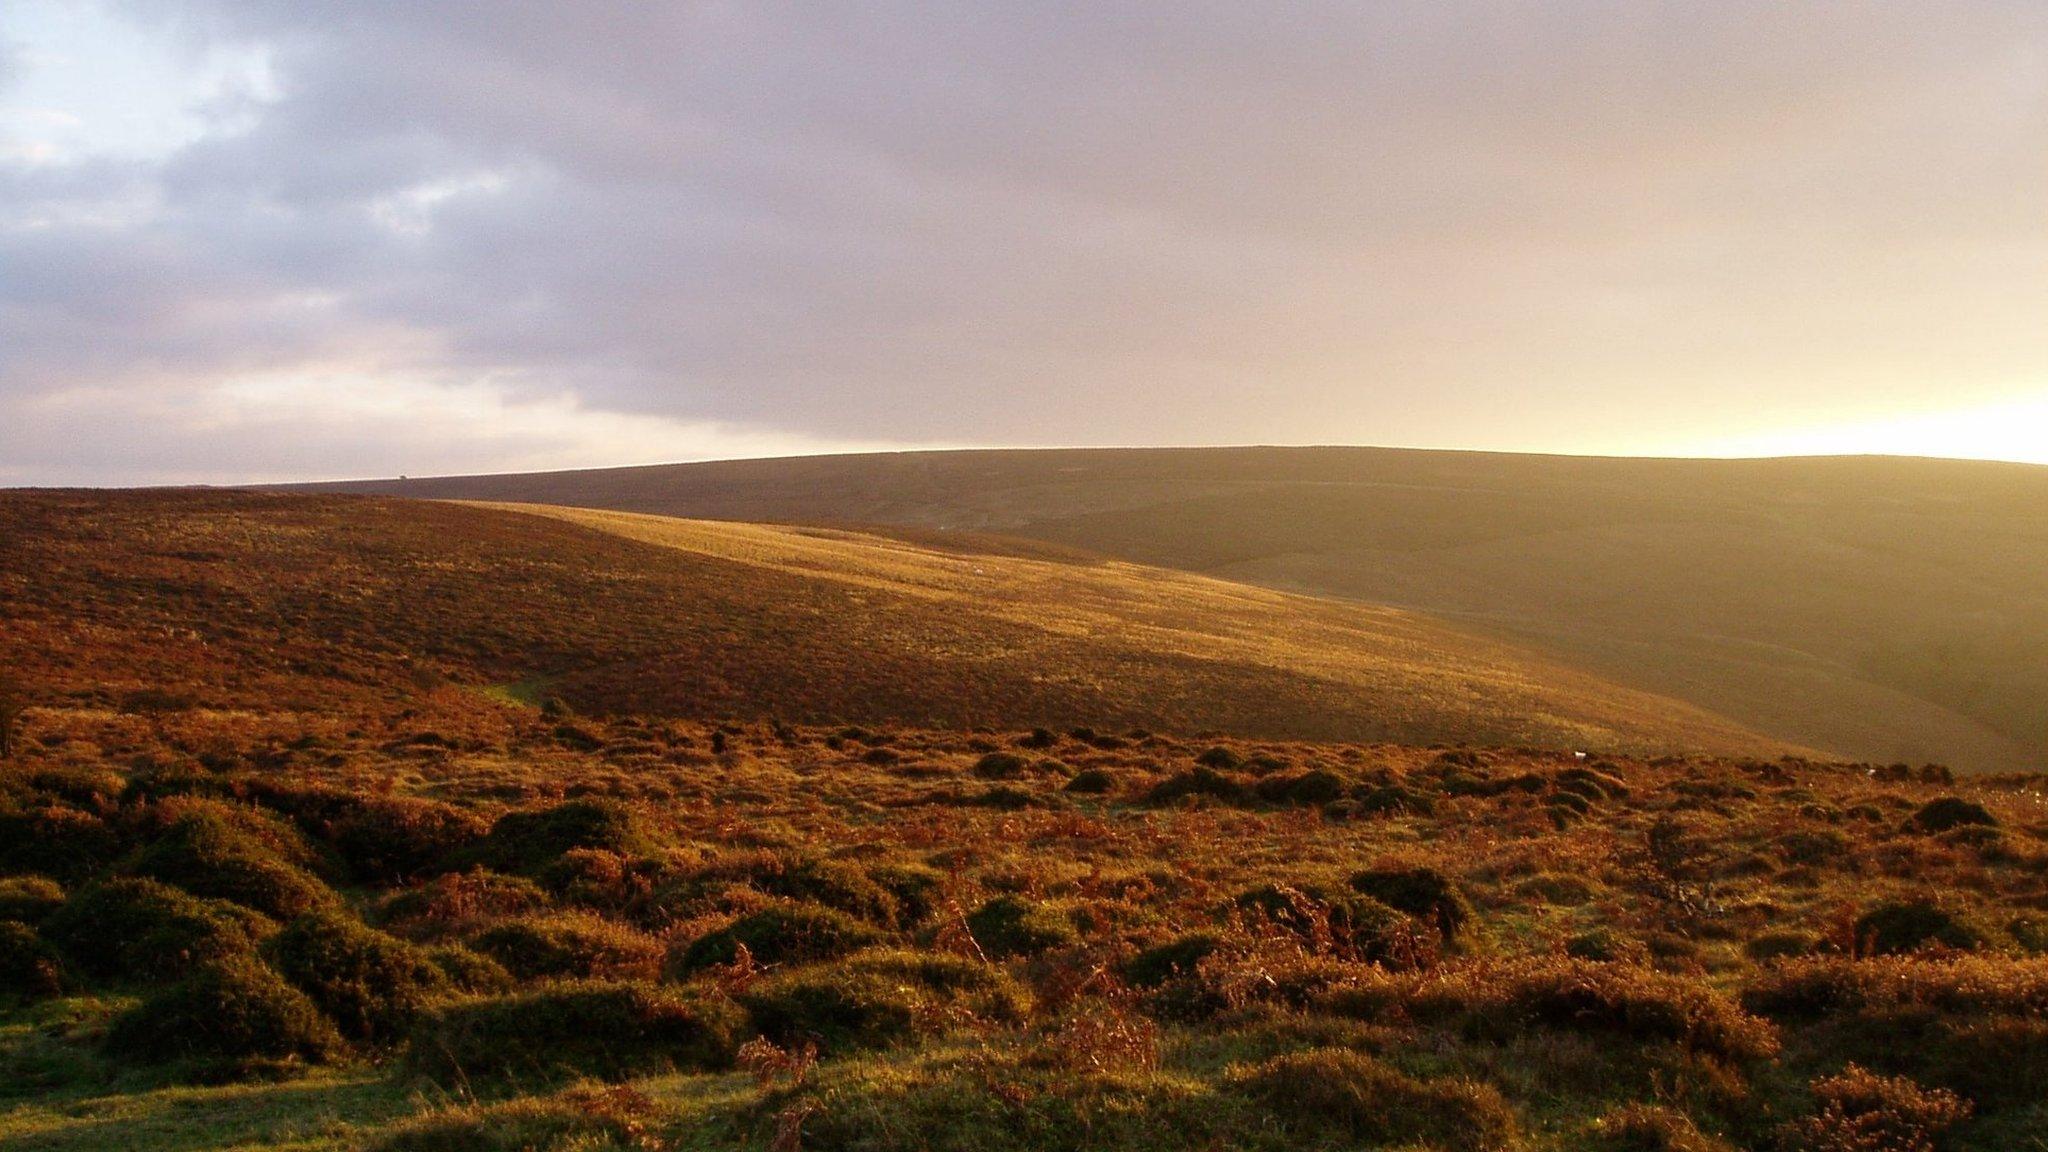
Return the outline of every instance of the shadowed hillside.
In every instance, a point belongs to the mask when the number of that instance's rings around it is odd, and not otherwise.
[[[1039,557],[934,549],[868,535],[590,513],[351,498],[180,493],[0,495],[4,625],[23,677],[44,695],[118,705],[177,684],[185,707],[305,709],[449,680],[533,699],[554,695],[585,711],[959,725],[1079,723],[1309,738],[1518,743],[1570,748],[1699,749],[1775,754],[1784,747],[1677,702],[1621,688],[1406,613],[1313,599],[1047,550]]]
[[[1839,458],[1732,461],[1606,459],[1348,448],[1002,451],[832,457],[347,485],[354,490],[567,504],[700,517],[879,524],[1003,533],[1279,588],[1414,608],[1486,628],[1614,680],[1684,699],[1785,739],[1864,759],[1942,761],[1975,769],[2048,766],[2048,467],[1940,460]]]

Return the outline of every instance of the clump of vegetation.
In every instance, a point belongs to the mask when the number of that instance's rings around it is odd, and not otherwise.
[[[474,936],[470,944],[476,951],[495,960],[516,977],[523,979],[640,975],[649,975],[658,967],[662,949],[660,942],[633,928],[586,913],[554,913],[502,922]]]
[[[466,853],[473,853],[485,834],[486,824],[476,813],[442,802],[414,797],[385,797],[362,800],[333,822],[329,839],[353,875],[364,881],[382,886],[400,884],[442,870]]]
[[[1453,880],[1441,871],[1430,866],[1382,866],[1358,872],[1349,879],[1353,889],[1390,907],[1421,919],[1437,928],[1446,944],[1456,939],[1475,915],[1471,904]]]
[[[1235,777],[1205,765],[1177,773],[1155,784],[1146,794],[1146,802],[1157,805],[1172,804],[1192,798],[1204,797],[1230,804],[1244,803],[1251,794],[1246,785]]]
[[[98,873],[122,850],[121,838],[100,815],[65,804],[42,801],[16,807],[0,796],[0,873],[44,875],[66,881],[78,881]]]
[[[628,855],[652,854],[661,850],[661,841],[647,828],[643,815],[622,801],[600,797],[583,797],[540,810],[511,812],[497,819],[476,851],[484,864],[506,872],[533,875],[569,851],[577,849],[598,849]]]
[[[1053,949],[1071,946],[1079,942],[1080,936],[1070,917],[1058,906],[1030,901],[1016,895],[1004,895],[988,901],[967,918],[966,926],[982,950],[992,958],[1033,955]]]
[[[1786,1125],[1782,1136],[1787,1146],[1817,1152],[1929,1152],[1939,1146],[1945,1133],[1968,1119],[1973,1109],[1968,1102],[1947,1091],[1925,1088],[1908,1079],[1879,1076],[1851,1064],[1842,1074],[1815,1081],[1812,1088],[1816,1111]]]
[[[10,920],[32,925],[40,922],[64,903],[65,895],[63,887],[54,880],[40,876],[17,876],[0,878],[0,921]]]
[[[249,955],[274,926],[262,916],[225,901],[203,899],[157,881],[135,878],[114,878],[80,888],[42,925],[45,936],[60,947],[75,967],[101,978],[160,979],[178,977],[196,967]]]
[[[290,923],[266,945],[266,954],[278,972],[307,995],[333,1021],[344,1036],[352,1040],[388,1042],[399,1038],[425,1006],[458,985],[427,950],[370,928],[344,914],[330,911],[307,915]]]
[[[1212,932],[1198,932],[1184,935],[1141,951],[1124,963],[1122,970],[1123,978],[1135,988],[1155,988],[1174,978],[1194,973],[1201,962],[1225,946],[1225,939],[1221,934]]]
[[[1557,958],[1529,958],[1505,962],[1466,963],[1427,973],[1382,973],[1333,993],[1326,1003],[1333,1012],[1376,1020],[1398,1011],[1421,1021],[1449,1023],[1471,1038],[1496,1042],[1510,1041],[1535,1028],[1604,1035],[1627,1044],[1664,1044],[1722,1059],[1740,1061],[1765,1059],[1780,1050],[1776,1030],[1766,1021],[1747,1014],[1732,1000],[1702,983],[1640,967]]]
[[[1283,1124],[1306,1139],[1375,1146],[1422,1145],[1451,1152],[1495,1152],[1515,1146],[1518,1126],[1512,1107],[1492,1087],[1466,1080],[1417,1080],[1373,1058],[1347,1049],[1322,1048],[1284,1054],[1237,1074],[1232,1085],[1265,1106]]]
[[[427,1013],[415,1027],[405,1060],[411,1071],[446,1085],[507,1077],[529,1082],[581,1076],[615,1080],[667,1070],[716,1071],[732,1066],[741,1022],[735,1007],[651,984],[584,982],[553,985],[510,996],[454,1002]]]
[[[370,1152],[596,1152],[607,1149],[651,1150],[667,1146],[660,1138],[661,1110],[652,1097],[625,1085],[579,1085],[559,1093],[488,1104],[470,1103],[433,1111],[395,1125],[369,1146]]]
[[[1603,1115],[1592,1125],[1586,1146],[1589,1152],[1734,1152],[1732,1145],[1702,1133],[1690,1118],[1673,1108],[1647,1104],[1629,1104]]]
[[[334,901],[333,893],[324,883],[285,857],[276,847],[248,827],[248,822],[233,820],[215,808],[199,808],[180,816],[129,863],[131,872],[175,885],[195,895],[231,901],[274,918],[287,919]]]
[[[1971,915],[1933,900],[1915,899],[1880,903],[1855,920],[1854,931],[1859,950],[1876,955],[1894,955],[1938,947],[1958,951],[1973,951],[1985,946],[1991,939],[1990,932]]]
[[[1995,826],[1999,822],[1982,804],[1954,796],[1944,796],[1928,802],[1915,811],[1907,822],[1908,829],[1925,834],[1936,834],[1967,826]]]
[[[56,996],[64,991],[67,984],[62,957],[28,925],[14,921],[0,920],[0,1000],[32,1001]]]
[[[962,957],[929,953],[893,951],[862,954],[837,963],[795,969],[749,986],[738,995],[760,1033],[781,1044],[817,1041],[827,1054],[854,1049],[883,1047],[974,1024],[1014,1024],[1023,1017],[1025,998],[1020,988],[998,969]]]
[[[896,895],[859,866],[846,862],[822,860],[805,857],[779,857],[769,865],[756,871],[750,878],[753,886],[766,893],[799,901],[807,901],[850,914],[870,923],[884,928],[896,926],[902,911]]]
[[[204,1077],[237,1074],[254,1067],[270,1068],[330,1062],[347,1051],[342,1037],[309,998],[252,958],[239,957],[203,966],[185,980],[155,994],[115,1020],[105,1039],[108,1053],[120,1059],[153,1064],[184,1063]]]
[[[772,965],[828,960],[881,943],[883,935],[868,925],[844,913],[816,905],[797,903],[779,903],[742,917],[727,926],[690,941],[680,952],[671,952],[669,967],[672,974],[684,976],[715,965],[729,965],[738,960],[743,948],[753,963]]]
[[[440,876],[423,885],[393,894],[379,908],[379,921],[387,927],[412,937],[432,939],[460,933],[477,924],[541,911],[550,905],[548,893],[530,879],[477,869]]]

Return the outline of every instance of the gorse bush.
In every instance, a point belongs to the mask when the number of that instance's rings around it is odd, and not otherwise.
[[[456,983],[427,950],[365,926],[345,914],[331,911],[307,915],[289,924],[265,946],[265,952],[277,971],[311,998],[347,1038],[359,1041],[389,1041],[401,1037],[424,1006],[456,987]]]
[[[108,1053],[121,1059],[150,1063],[187,1063],[208,1077],[224,1070],[230,1073],[265,1063],[323,1063],[341,1056],[347,1049],[337,1030],[307,997],[252,957],[238,957],[200,967],[183,981],[153,995],[115,1020],[105,1039]]]
[[[636,975],[652,975],[659,965],[663,949],[660,942],[637,930],[587,913],[555,913],[503,922],[475,935],[470,944],[476,951],[495,960],[516,977],[523,979]]]
[[[277,848],[243,824],[212,810],[196,810],[180,817],[131,861],[128,868],[135,874],[169,883],[196,895],[231,901],[275,918],[286,919],[335,901],[332,891],[316,877],[287,859]]]
[[[1471,904],[1453,880],[1438,869],[1426,866],[1382,866],[1358,872],[1350,878],[1351,888],[1392,908],[1424,920],[1436,927],[1448,944],[1462,933],[1474,914]]]
[[[14,921],[0,920],[0,1002],[40,1000],[61,994],[67,986],[62,958],[53,947],[46,942],[28,925]]]
[[[743,947],[756,963],[773,965],[828,960],[880,943],[884,936],[872,927],[844,913],[815,905],[788,903],[770,906],[687,943],[679,952],[673,952],[668,966],[673,974],[685,976],[711,966],[733,964]]]
[[[378,909],[378,921],[391,930],[427,940],[457,934],[476,924],[538,912],[550,906],[549,894],[532,880],[478,869],[440,876],[423,885],[391,895]]]
[[[1371,1146],[1419,1145],[1451,1152],[1495,1152],[1516,1146],[1518,1125],[1512,1109],[1495,1089],[1466,1080],[1420,1081],[1369,1057],[1349,1050],[1324,1048],[1285,1054],[1237,1074],[1233,1086],[1269,1109],[1279,1121],[1305,1138]]]
[[[576,982],[549,986],[504,997],[453,1002],[426,1014],[415,1027],[405,1056],[408,1069],[446,1085],[506,1076],[528,1081],[580,1077],[614,1080],[668,1070],[713,1071],[731,1067],[742,1019],[734,1006],[647,983]]]
[[[533,874],[573,849],[599,849],[626,855],[651,854],[662,850],[662,842],[647,828],[643,815],[627,804],[608,798],[587,797],[564,802],[546,809],[508,813],[498,819],[475,851],[483,863],[506,872]]]
[[[1023,1017],[1025,996],[1001,971],[963,958],[924,953],[886,952],[859,955],[839,962],[791,970],[747,987],[739,996],[757,1031],[783,1045],[817,1042],[827,1054],[854,1049],[884,1047],[973,1023],[1014,1024]]]
[[[1031,955],[1079,943],[1080,935],[1066,911],[1058,906],[1032,902],[1017,896],[1007,895],[990,900],[966,918],[966,926],[984,953],[995,958]]]
[[[352,874],[364,881],[381,885],[398,884],[445,869],[466,852],[473,852],[488,829],[477,814],[442,802],[408,797],[367,798],[334,820],[329,839]]]
[[[226,901],[203,899],[156,881],[136,878],[116,878],[82,887],[44,921],[44,935],[61,948],[75,967],[98,977],[148,980],[175,977],[203,965],[248,955],[275,926],[263,916]]]
[[[1931,900],[1907,900],[1882,903],[1863,914],[1853,925],[1859,950],[1878,955],[1889,955],[1938,948],[1960,951],[1974,951],[1987,945],[1992,939],[1991,932],[1969,913]]]
[[[41,876],[0,877],[0,921],[10,920],[32,925],[40,922],[64,903],[65,895],[63,887],[55,881]]]

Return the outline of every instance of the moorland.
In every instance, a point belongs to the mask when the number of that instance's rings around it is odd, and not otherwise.
[[[213,1148],[436,1150],[1308,1148],[1886,1151],[2028,1149],[2048,1140],[2048,817],[2038,776],[1832,759],[1420,615],[1239,587],[1045,544],[969,535],[770,527],[353,497],[183,493],[0,493],[0,1149]]]
[[[1747,460],[1623,459],[1365,448],[1219,448],[920,452],[345,484],[328,490],[560,504],[691,517],[995,532],[1263,586],[1414,610],[1495,636],[1608,680],[1689,703],[1786,742],[1860,760],[1937,760],[1968,770],[2039,769],[2048,756],[2048,468],[2012,463],[1871,457]]]

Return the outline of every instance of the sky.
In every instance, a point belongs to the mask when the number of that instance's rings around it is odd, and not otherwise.
[[[8,0],[0,6],[0,485],[224,482],[499,471],[915,447],[1332,443],[1612,454],[1735,455],[1878,452],[2048,461],[2048,5],[2039,0],[1756,0],[982,3],[434,0]]]

